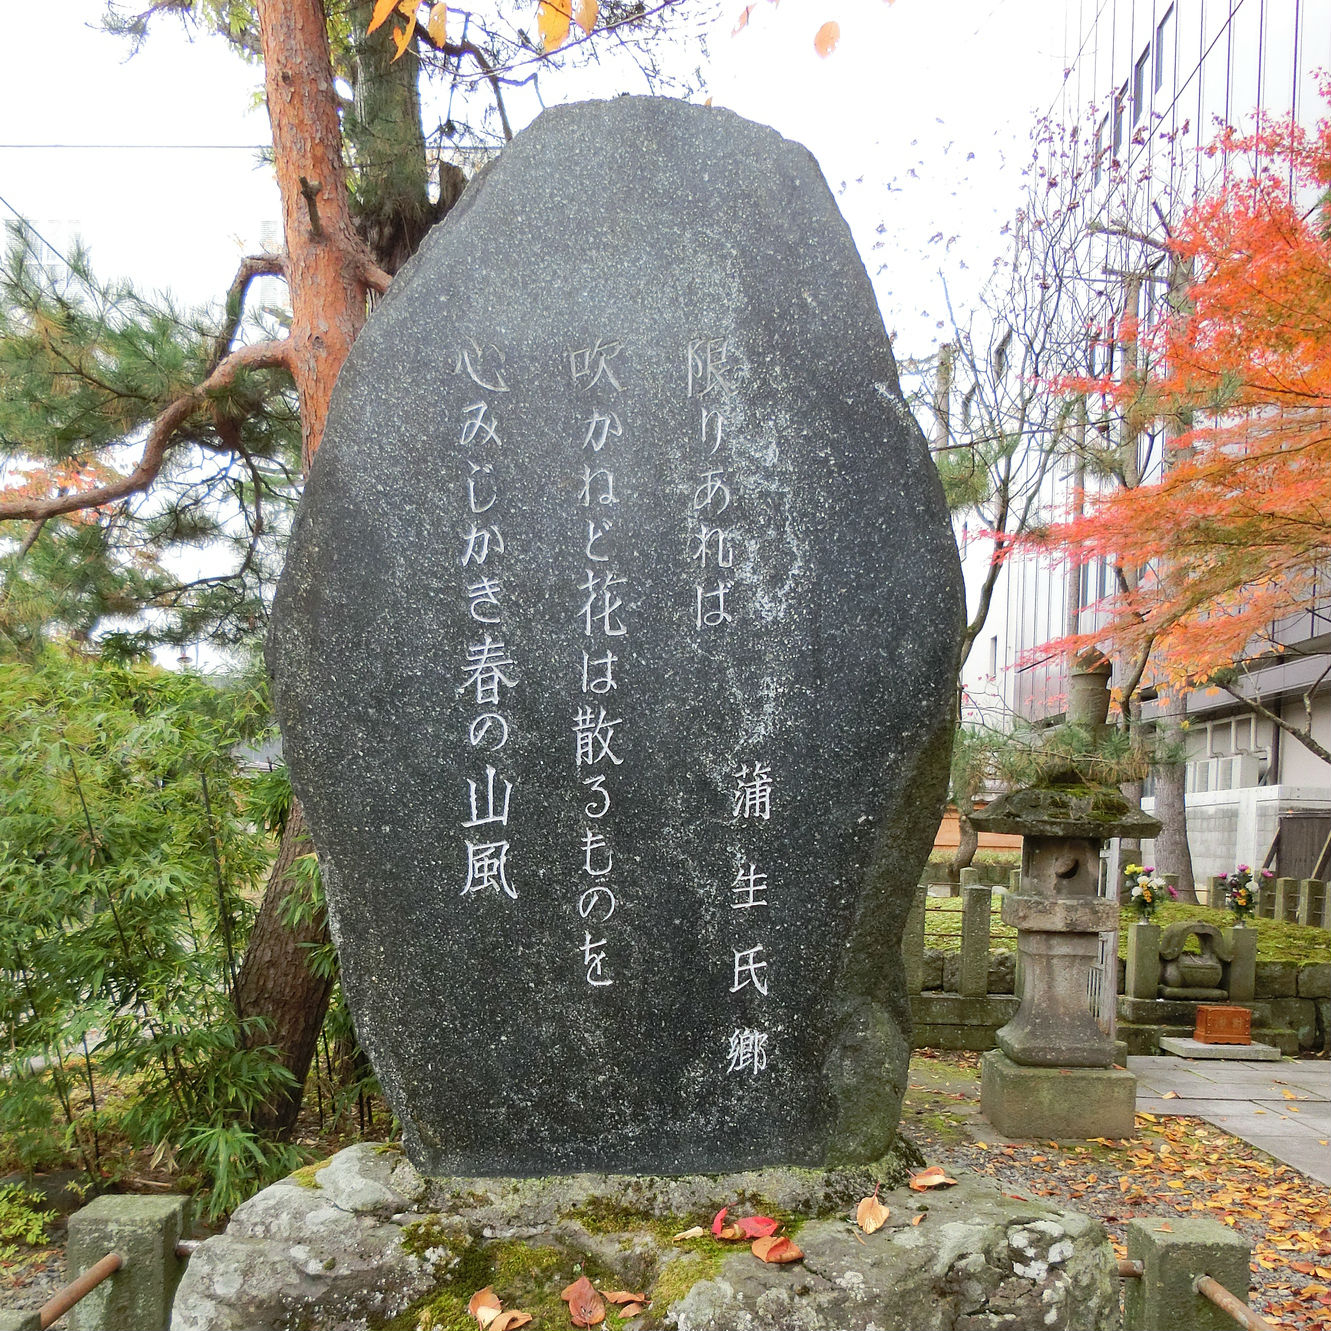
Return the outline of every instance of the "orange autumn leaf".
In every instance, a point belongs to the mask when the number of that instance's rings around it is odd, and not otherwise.
[[[926,1213],[922,1212],[914,1217],[910,1222],[913,1227],[917,1227],[924,1221]]]
[[[543,49],[548,53],[558,49],[567,38],[571,21],[570,0],[540,0],[537,11],[537,25],[542,41]]]
[[[482,1331],[490,1325],[500,1313],[502,1306],[492,1287],[487,1286],[473,1294],[467,1306],[467,1315],[476,1319]]]
[[[758,1239],[751,1245],[752,1254],[764,1262],[774,1264],[783,1264],[801,1260],[805,1254],[786,1236],[770,1236]]]
[[[432,3],[427,20],[426,29],[431,41],[437,46],[443,46],[446,41],[447,19],[447,3]]]
[[[646,1310],[646,1304],[634,1302],[621,1308],[620,1317],[626,1320],[637,1316]]]
[[[630,1305],[636,1303],[645,1305],[648,1301],[646,1294],[641,1292],[618,1291],[601,1291],[602,1297],[608,1302],[615,1305]]]
[[[573,20],[584,33],[590,35],[599,14],[599,7],[598,0],[576,0],[573,12]]]
[[[922,1191],[954,1185],[956,1180],[948,1176],[940,1166],[932,1166],[912,1176],[908,1185],[912,1190]]]
[[[367,28],[367,34],[376,31],[398,7],[398,0],[376,0],[370,22]]]
[[[393,59],[394,62],[404,54],[414,34],[417,22],[414,11],[410,16],[406,28],[402,29],[395,27],[392,34],[396,49]]]
[[[815,50],[820,57],[825,58],[829,56],[835,48],[839,40],[840,33],[839,24],[834,21],[827,21],[819,28],[814,39]]]
[[[866,1233],[875,1233],[885,1224],[890,1214],[889,1209],[879,1201],[876,1189],[874,1195],[863,1198],[857,1206],[856,1219],[859,1228]]]
[[[569,1313],[572,1324],[576,1327],[588,1327],[598,1325],[603,1322],[606,1314],[605,1303],[586,1276],[582,1276],[576,1281],[565,1287],[560,1296],[569,1306]]]
[[[488,1331],[515,1331],[519,1328],[528,1325],[533,1319],[530,1314],[515,1309],[511,1309],[500,1313],[490,1324]]]

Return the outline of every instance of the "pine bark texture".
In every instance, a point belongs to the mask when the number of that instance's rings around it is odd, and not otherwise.
[[[309,922],[294,928],[282,922],[283,906],[290,892],[298,886],[292,869],[297,858],[313,850],[299,805],[294,803],[280,840],[279,851],[240,972],[238,983],[240,1008],[246,1016],[263,1015],[267,1024],[266,1033],[255,1037],[255,1043],[270,1043],[278,1049],[280,1060],[297,1082],[288,1093],[263,1108],[254,1120],[256,1129],[287,1137],[294,1129],[301,1104],[303,1089],[327,1008],[333,980],[315,975],[309,964],[310,950],[329,941],[326,915],[321,907]]]
[[[266,97],[272,129],[275,173],[281,194],[292,321],[289,338],[290,364],[300,406],[303,464],[307,469],[322,440],[333,384],[366,317],[368,254],[352,226],[325,12],[321,0],[257,0],[264,60]],[[264,1018],[266,1029],[254,1042],[272,1043],[297,1084],[280,1103],[266,1106],[255,1126],[287,1136],[294,1128],[306,1077],[329,1001],[331,981],[313,976],[308,963],[311,946],[328,942],[327,922],[322,911],[305,928],[291,929],[283,921],[283,906],[292,888],[291,866],[310,846],[297,805],[284,830],[277,859],[251,934],[239,981],[244,1015]]]

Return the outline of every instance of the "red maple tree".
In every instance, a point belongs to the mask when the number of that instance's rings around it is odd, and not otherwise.
[[[1043,539],[1083,560],[1099,557],[1130,573],[1102,608],[1110,618],[1098,631],[1065,643],[1078,648],[1093,640],[1129,662],[1150,655],[1152,676],[1172,692],[1219,680],[1234,663],[1281,652],[1274,622],[1310,606],[1322,594],[1331,525],[1331,119],[1309,130],[1287,119],[1267,119],[1249,134],[1226,131],[1211,151],[1227,153],[1235,171],[1220,190],[1192,204],[1168,242],[1174,261],[1192,275],[1185,297],[1152,327],[1131,325],[1116,330],[1115,341],[1129,349],[1117,374],[1068,386],[1099,396],[1129,431],[1163,425],[1166,458],[1158,480],[1129,489],[1115,488],[1087,497],[1084,515],[1049,529]]]

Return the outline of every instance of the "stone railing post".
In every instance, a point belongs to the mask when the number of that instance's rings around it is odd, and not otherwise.
[[[1207,905],[1214,909],[1225,909],[1226,875],[1213,875],[1208,879],[1207,890]]]
[[[927,884],[920,884],[915,891],[902,936],[902,956],[907,994],[912,995],[919,994],[923,987],[923,957],[925,941],[925,912],[927,900]]]
[[[1255,979],[1257,948],[1257,930],[1249,926],[1232,926],[1224,931],[1224,936],[1233,948],[1233,957],[1228,966],[1228,997],[1231,1002],[1244,1003],[1252,1002],[1255,997]]]
[[[1156,1217],[1133,1219],[1126,1226],[1128,1259],[1142,1262],[1143,1276],[1124,1281],[1124,1331],[1232,1331],[1236,1324],[1231,1316],[1196,1292],[1195,1281],[1202,1276],[1210,1276],[1246,1304],[1249,1279],[1250,1246],[1242,1236],[1216,1220],[1173,1217],[1167,1220]]]
[[[992,890],[987,886],[967,885],[963,887],[962,932],[958,988],[962,997],[984,997],[988,991],[989,953],[991,930]]]
[[[67,1272],[71,1281],[109,1253],[117,1253],[124,1259],[122,1268],[87,1295],[69,1312],[70,1331],[106,1331],[110,1328],[132,1328],[136,1331],[166,1331],[170,1321],[172,1300],[184,1266],[174,1249],[183,1236],[187,1198],[179,1196],[106,1195],[99,1197],[70,1217],[68,1224]]]
[[[1274,903],[1271,918],[1281,921],[1294,921],[1297,915],[1299,880],[1289,877],[1281,877],[1276,880]]]
[[[1297,911],[1297,920],[1299,924],[1307,926],[1324,926],[1325,919],[1326,885],[1322,880],[1306,879],[1301,881],[1299,888]]]
[[[1160,948],[1161,926],[1138,920],[1128,926],[1126,969],[1124,992],[1129,999],[1157,999],[1161,972]]]

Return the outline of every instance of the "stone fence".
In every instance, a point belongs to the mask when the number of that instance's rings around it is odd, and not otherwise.
[[[1018,1006],[1019,980],[1014,952],[992,948],[991,917],[993,888],[969,880],[969,871],[963,871],[960,912],[928,894],[928,884],[918,887],[902,938],[903,963],[915,1026],[914,1047],[985,1051],[996,1047],[995,1032],[1015,1015]],[[1254,962],[1249,979],[1234,1000],[1254,1010],[1254,1027],[1286,1054],[1331,1047],[1331,963]],[[1128,989],[1126,960],[1119,958],[1115,967],[1120,1039],[1126,1039],[1129,1053],[1156,1053],[1156,1029],[1136,1028],[1145,1021],[1142,997]],[[1326,886],[1318,880],[1280,879],[1276,891],[1262,894],[1284,918],[1311,917],[1314,904],[1321,910]],[[960,921],[956,948],[926,948],[926,911],[945,910]],[[1207,888],[1210,902],[1218,902],[1223,891],[1215,879]],[[1179,1034],[1171,1025],[1164,1033]]]

